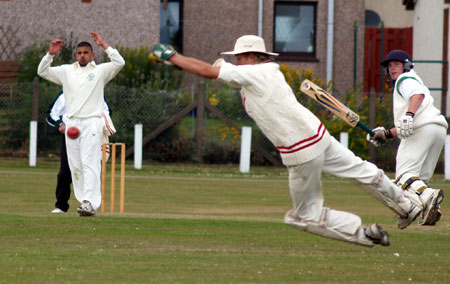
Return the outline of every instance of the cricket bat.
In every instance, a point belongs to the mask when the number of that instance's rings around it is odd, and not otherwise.
[[[310,97],[329,110],[335,115],[348,124],[352,127],[359,127],[368,133],[369,133],[372,137],[375,133],[363,123],[360,120],[359,115],[343,104],[326,91],[315,84],[309,80],[305,79],[302,83],[301,87],[301,91]]]

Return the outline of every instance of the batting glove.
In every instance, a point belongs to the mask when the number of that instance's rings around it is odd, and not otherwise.
[[[366,137],[367,141],[368,141],[376,147],[378,147],[382,144],[381,141],[386,140],[387,140],[386,133],[386,129],[383,127],[377,127],[372,130],[375,134],[372,136],[369,134],[368,133]]]
[[[413,117],[409,115],[405,115],[401,117],[400,118],[397,125],[397,134],[399,138],[404,139],[412,135],[413,133]]]
[[[167,60],[172,56],[177,53],[171,45],[160,44],[156,44],[153,48],[152,52],[149,57],[149,59],[153,61],[155,57],[160,61],[161,61],[168,65],[173,65]]]

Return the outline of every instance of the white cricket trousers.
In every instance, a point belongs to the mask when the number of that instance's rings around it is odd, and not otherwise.
[[[330,228],[342,233],[350,235],[354,235],[362,223],[360,217],[352,213],[330,209],[325,211],[323,205],[324,199],[321,178],[322,172],[328,173],[339,177],[343,177],[351,179],[362,185],[372,185],[385,195],[390,197],[393,200],[398,200],[402,194],[401,189],[397,187],[372,163],[364,161],[339,143],[335,138],[331,137],[331,143],[320,156],[306,163],[288,167],[290,192],[293,203],[294,213],[301,219],[308,222],[316,222],[322,226]],[[377,183],[383,183],[383,186],[378,186]]]
[[[402,139],[397,151],[395,179],[396,178],[405,173],[409,173],[425,181],[429,181],[433,174],[444,145],[447,132],[446,128],[440,125],[434,124],[429,124],[414,130],[414,134],[406,139]]]
[[[97,211],[101,204],[101,190],[100,186],[101,182],[100,176],[101,168],[101,149],[103,134],[103,121],[101,117],[92,117],[88,118],[77,118],[67,119],[66,130],[72,126],[76,126],[80,131],[80,136],[76,139],[71,139],[66,136],[66,141],[68,160],[71,173],[75,197],[80,203],[85,200],[91,202],[93,209]]]

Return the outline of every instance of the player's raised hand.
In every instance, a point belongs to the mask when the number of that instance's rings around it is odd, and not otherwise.
[[[56,39],[52,41],[49,48],[49,53],[50,55],[54,55],[62,49],[63,43],[61,39]]]
[[[110,46],[106,44],[100,35],[96,32],[91,32],[90,34],[94,41],[97,45],[103,47],[105,49],[106,49]]]

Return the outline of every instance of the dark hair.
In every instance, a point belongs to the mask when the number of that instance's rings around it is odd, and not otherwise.
[[[274,61],[275,57],[276,56],[269,55],[264,53],[254,52],[246,52],[241,54],[247,57],[251,54],[253,54],[255,57],[257,62],[260,63],[266,62],[269,61]]]
[[[254,53],[254,54],[256,57],[258,62],[263,63],[261,62],[274,61],[275,57],[275,56],[270,55],[262,53]]]
[[[76,48],[81,47],[89,47],[92,53],[93,49],[92,45],[88,42],[84,41],[79,43],[78,43],[76,47]]]

